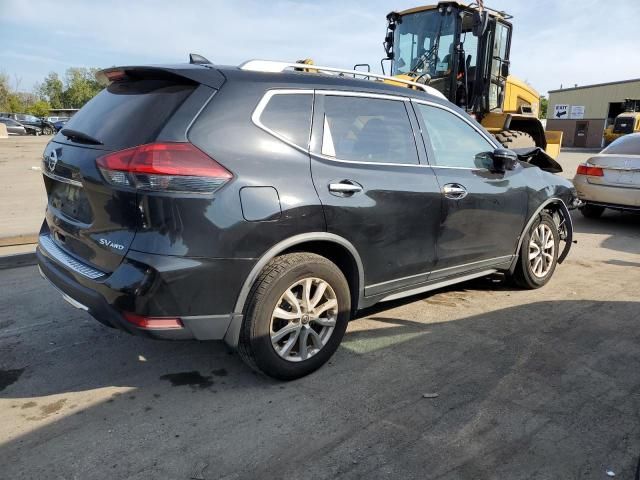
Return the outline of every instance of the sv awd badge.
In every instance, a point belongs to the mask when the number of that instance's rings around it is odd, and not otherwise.
[[[101,238],[99,241],[100,245],[106,246],[112,248],[116,250],[124,250],[124,245],[118,244],[107,239]]]

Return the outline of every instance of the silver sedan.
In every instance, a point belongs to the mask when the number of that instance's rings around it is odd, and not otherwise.
[[[623,136],[616,140],[598,154],[590,158],[583,164],[579,165],[573,181],[579,197],[585,204],[580,210],[585,217],[592,218],[597,218],[608,208],[619,210],[634,211],[640,213],[640,132]]]

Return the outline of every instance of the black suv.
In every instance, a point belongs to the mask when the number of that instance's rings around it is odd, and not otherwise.
[[[193,65],[111,68],[99,74],[110,84],[67,123],[45,149],[43,168],[48,204],[37,251],[40,272],[75,306],[85,310],[107,326],[162,339],[225,339],[251,366],[271,376],[289,380],[310,373],[325,363],[339,346],[349,319],[360,308],[502,271],[528,289],[543,286],[570,250],[572,230],[568,208],[576,199],[571,182],[533,165],[537,152],[516,153],[503,149],[479,124],[451,103],[428,93],[374,81],[308,71],[261,71],[266,62],[250,62],[240,67]],[[557,172],[559,166],[549,159],[538,164]]]

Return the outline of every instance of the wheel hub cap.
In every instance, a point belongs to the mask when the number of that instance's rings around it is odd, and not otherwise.
[[[338,304],[335,292],[327,282],[318,278],[311,277],[300,280],[289,287],[281,296],[275,307],[271,318],[270,335],[273,348],[279,356],[288,361],[297,362],[305,360],[317,354],[326,345],[334,330],[338,314]]]

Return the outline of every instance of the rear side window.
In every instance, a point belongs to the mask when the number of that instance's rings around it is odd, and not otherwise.
[[[116,149],[126,148],[151,142],[155,139],[172,114],[195,89],[195,85],[183,85],[163,80],[140,80],[136,81],[113,83],[97,95],[69,120],[65,128],[82,132],[100,141],[106,146]]]
[[[357,97],[327,95],[324,101],[325,111],[322,148],[323,155],[345,160],[378,163],[419,164],[413,133],[406,109],[403,101]]]
[[[309,141],[312,111],[312,104],[313,98],[312,94],[282,93],[275,93],[270,98],[260,117],[260,123],[269,130],[294,144],[307,150]]]
[[[630,155],[640,155],[640,135],[633,134],[624,136],[617,139],[600,153],[607,154]]]
[[[417,110],[424,121],[435,158],[430,158],[430,163],[437,166],[471,168],[489,168],[486,152],[492,151],[496,148],[470,125],[456,115],[441,108],[433,107],[420,104],[416,104]]]

